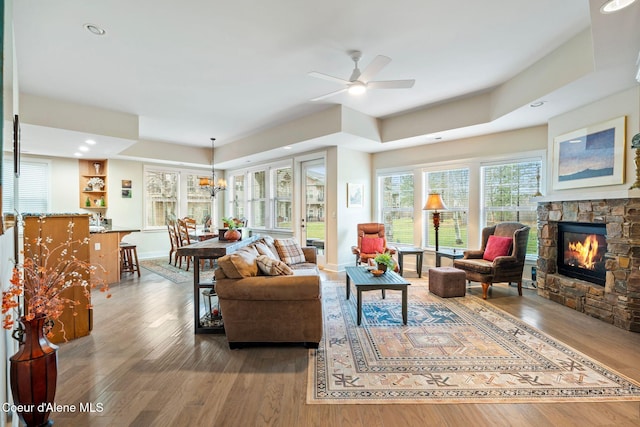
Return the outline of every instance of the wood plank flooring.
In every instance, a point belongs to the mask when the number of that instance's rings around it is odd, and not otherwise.
[[[388,405],[306,405],[307,348],[301,347],[259,347],[229,351],[225,336],[195,335],[192,329],[192,283],[176,284],[143,269],[141,278],[130,278],[112,287],[113,297],[107,301],[101,293],[94,296],[94,329],[90,336],[62,344],[59,351],[59,375],[56,403],[76,405],[90,403],[102,405],[102,411],[53,413],[52,418],[57,426],[424,426],[640,426],[640,402],[519,404],[466,404],[448,405],[426,404]],[[516,289],[500,283],[494,286],[488,301],[631,378],[640,381],[640,335],[622,330],[538,297],[533,290],[524,290],[524,297],[518,297]],[[326,280],[344,280],[344,274],[322,273]],[[481,287],[471,287],[469,293],[481,295]]]

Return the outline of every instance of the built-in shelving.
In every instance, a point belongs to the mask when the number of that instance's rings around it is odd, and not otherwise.
[[[78,160],[79,164],[79,207],[84,209],[95,210],[105,210],[108,206],[108,196],[107,192],[108,184],[107,176],[108,172],[108,161],[103,159],[97,160],[82,159]],[[101,188],[92,187],[89,183],[92,178],[101,178],[105,185]]]

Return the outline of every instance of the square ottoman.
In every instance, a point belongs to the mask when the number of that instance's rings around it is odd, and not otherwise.
[[[444,298],[465,296],[466,286],[465,288],[466,276],[465,271],[452,267],[438,267],[429,269],[428,273],[429,281],[429,291],[434,294]]]

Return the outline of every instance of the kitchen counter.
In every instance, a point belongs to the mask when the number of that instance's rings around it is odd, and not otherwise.
[[[90,262],[95,265],[101,265],[106,271],[103,278],[109,284],[120,282],[120,251],[119,244],[125,236],[131,233],[140,231],[139,229],[120,227],[108,227],[100,231],[95,231],[96,229],[90,233]]]

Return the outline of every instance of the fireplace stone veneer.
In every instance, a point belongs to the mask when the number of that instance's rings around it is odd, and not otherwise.
[[[629,198],[623,199],[592,200],[559,202],[539,202],[537,210],[538,220],[538,246],[537,279],[538,295],[627,330],[640,332],[640,199]],[[559,275],[557,271],[558,235],[558,222],[564,221],[586,223],[606,223],[607,240],[606,265],[606,279],[604,287],[582,280]]]

